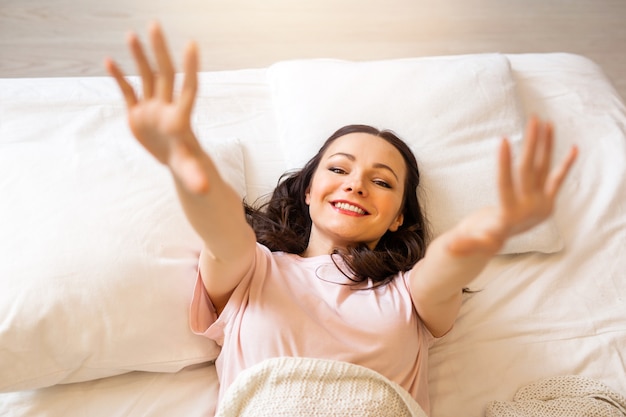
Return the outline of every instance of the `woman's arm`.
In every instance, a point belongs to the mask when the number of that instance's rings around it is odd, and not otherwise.
[[[498,178],[499,204],[494,207],[488,207],[470,215],[459,223],[456,227],[435,239],[428,248],[425,257],[411,270],[411,293],[418,313],[433,335],[441,336],[451,328],[458,314],[462,299],[462,291],[483,269],[510,237],[530,229],[545,220],[551,215],[559,189],[577,155],[577,148],[572,148],[568,155],[558,167],[550,173],[550,164],[553,142],[553,127],[548,123],[544,123],[533,117],[527,125],[525,142],[517,175],[513,175],[509,142],[503,139],[499,154],[499,171]]]
[[[184,79],[180,97],[173,95],[175,71],[160,27],[155,22],[150,29],[150,40],[156,57],[157,71],[152,69],[137,37],[133,34],[129,35],[128,43],[142,79],[142,96],[138,96],[115,63],[108,59],[105,64],[108,71],[116,80],[123,94],[127,107],[130,128],[138,142],[160,162],[169,168],[173,177],[181,204],[188,220],[204,242],[204,246],[200,260],[200,270],[207,290],[218,311],[225,305],[230,295],[253,261],[255,248],[255,235],[245,218],[243,206],[239,196],[221,177],[213,161],[203,150],[193,132],[190,121],[197,90],[198,51],[195,44],[189,43],[184,56]]]

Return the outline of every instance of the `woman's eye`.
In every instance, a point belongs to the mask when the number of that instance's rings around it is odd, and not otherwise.
[[[373,182],[377,185],[378,185],[385,188],[392,188],[390,184],[383,180],[374,180]]]
[[[332,167],[328,169],[330,171],[337,174],[344,174],[347,172],[341,168],[337,167]]]

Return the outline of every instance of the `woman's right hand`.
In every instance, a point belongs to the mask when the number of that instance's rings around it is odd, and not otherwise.
[[[195,137],[191,125],[191,115],[197,91],[198,53],[196,43],[190,42],[185,51],[183,63],[184,79],[181,92],[178,97],[174,97],[175,70],[161,28],[157,23],[153,23],[149,30],[150,41],[156,58],[157,68],[153,71],[136,35],[132,32],[128,38],[128,43],[142,80],[142,95],[138,96],[118,66],[110,58],[105,61],[106,69],[116,81],[124,97],[127,106],[130,129],[140,144],[160,162],[168,166],[175,177],[185,189],[193,194],[205,194],[209,188],[209,182],[202,162],[206,155]]]

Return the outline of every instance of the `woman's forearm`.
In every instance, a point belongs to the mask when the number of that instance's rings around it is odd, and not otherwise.
[[[197,160],[206,185],[202,192],[192,191],[174,175],[173,176],[179,200],[189,222],[204,243],[204,249],[210,252],[213,258],[223,260],[229,259],[237,256],[243,246],[255,241],[254,233],[246,220],[242,201],[239,195],[221,176],[211,158],[203,153]]]

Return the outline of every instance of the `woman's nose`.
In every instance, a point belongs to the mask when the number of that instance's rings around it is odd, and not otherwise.
[[[367,192],[364,182],[361,178],[356,176],[348,177],[344,187],[344,191],[348,192],[352,192],[357,194],[361,196],[366,196]]]

